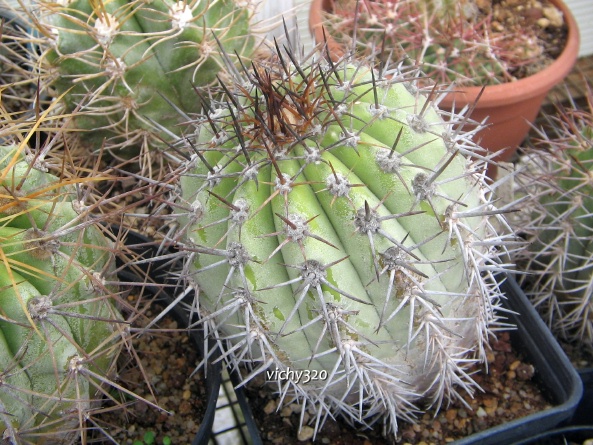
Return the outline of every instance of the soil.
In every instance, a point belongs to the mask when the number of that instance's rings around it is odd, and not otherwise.
[[[587,345],[583,346],[582,344],[569,343],[561,341],[558,342],[575,368],[579,370],[593,368],[593,351],[591,345]]]
[[[530,0],[477,0],[478,5],[487,4],[485,11],[492,10],[492,28],[501,30],[510,35],[517,34],[521,35],[525,29],[533,29],[538,42],[542,47],[543,59],[535,65],[528,65],[516,71],[514,75],[518,80],[542,69],[556,59],[565,47],[567,35],[567,28],[561,12],[550,1]]]
[[[139,398],[135,399],[130,398],[121,404],[105,403],[105,412],[96,416],[94,420],[103,427],[103,432],[97,431],[90,443],[116,443],[122,445],[131,445],[138,440],[142,445],[145,433],[150,432],[155,434],[155,444],[162,444],[166,437],[170,438],[172,444],[180,445],[191,443],[199,428],[207,406],[207,385],[201,369],[196,372],[200,359],[197,346],[192,342],[185,327],[186,323],[171,316],[166,316],[148,332],[135,338],[132,343],[139,358],[141,366],[130,355],[122,354],[119,364],[120,368],[118,384],[135,393]],[[135,327],[140,328],[146,327],[150,320],[162,312],[162,306],[156,305],[149,309]],[[158,405],[160,409],[144,401],[145,400]],[[113,439],[108,439],[105,432]]]
[[[300,410],[282,406],[276,413],[277,399],[266,387],[256,388],[251,386],[248,394],[256,421],[260,428],[263,444],[301,444],[366,445],[376,444],[427,445],[436,445],[448,443],[494,426],[549,408],[551,405],[537,385],[533,366],[518,353],[513,350],[508,332],[501,332],[492,346],[488,359],[488,372],[480,372],[473,375],[484,391],[464,398],[471,410],[459,403],[454,403],[436,413],[432,409],[421,417],[415,425],[403,423],[399,425],[398,440],[391,436],[384,437],[379,428],[369,431],[360,431],[338,421],[328,420],[315,439],[312,440],[313,428],[305,427],[298,433]]]
[[[470,409],[459,403],[454,403],[438,412],[428,411],[415,425],[403,423],[399,425],[398,440],[381,434],[381,428],[363,431],[338,420],[327,420],[313,442],[313,429],[307,425],[298,431],[300,409],[295,406],[278,407],[277,397],[262,380],[256,380],[247,387],[246,393],[263,443],[273,445],[291,444],[298,445],[316,444],[345,445],[432,445],[445,444],[474,433],[551,407],[551,402],[538,386],[534,367],[512,348],[509,332],[501,332],[493,343],[488,359],[488,373],[477,368],[474,377],[484,391],[464,398]],[[161,332],[141,336],[135,339],[135,346],[146,374],[145,380],[140,369],[127,357],[123,357],[119,383],[142,397],[159,404],[168,414],[138,400],[129,400],[124,408],[111,411],[107,405],[107,413],[96,418],[118,444],[133,445],[135,440],[142,440],[146,432],[154,432],[159,445],[167,435],[174,444],[189,444],[196,433],[205,410],[206,398],[206,385],[201,372],[191,375],[199,361],[195,349],[179,322],[167,316],[159,325]],[[93,441],[107,443],[106,435],[102,434]],[[150,317],[161,311],[158,307],[146,315]]]

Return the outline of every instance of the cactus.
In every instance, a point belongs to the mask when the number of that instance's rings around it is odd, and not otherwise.
[[[39,156],[25,155],[23,145],[0,146],[0,217],[2,221],[0,233],[0,433],[7,444],[43,443],[71,443],[78,438],[93,404],[101,393],[99,389],[113,371],[114,361],[121,347],[122,317],[113,303],[114,290],[109,281],[114,271],[112,245],[91,217],[89,208],[77,195],[84,185],[84,180],[73,177],[58,178],[46,170],[44,160]]]
[[[524,233],[529,247],[520,251],[516,261],[519,266],[530,273],[521,276],[521,284],[546,322],[560,339],[573,342],[593,353],[593,160],[591,148],[593,144],[593,94],[588,90],[588,108],[582,108],[574,103],[569,106],[558,105],[557,113],[547,115],[545,126],[539,133],[534,144],[524,149],[525,153],[516,176],[517,192],[528,197],[522,217],[517,220],[517,230]]]
[[[175,238],[187,256],[183,277],[200,292],[197,303],[205,328],[224,348],[223,356],[232,366],[247,365],[250,370],[243,383],[260,374],[276,384],[282,401],[300,403],[315,413],[312,420],[317,430],[328,416],[340,415],[368,426],[383,418],[386,428],[397,433],[397,419],[412,420],[424,401],[437,407],[477,387],[467,371],[470,365],[483,360],[490,330],[499,321],[495,312],[500,296],[492,271],[503,269],[496,246],[505,245],[505,236],[497,235],[490,219],[502,217],[492,206],[479,163],[464,155],[480,153],[467,134],[453,128],[467,117],[453,116],[445,123],[430,96],[417,90],[413,73],[395,70],[380,74],[361,63],[328,63],[320,59],[301,58],[290,51],[279,52],[226,86],[227,98],[214,104],[185,137],[172,142],[179,151],[190,149],[176,200],[178,228]]]
[[[248,2],[240,3],[236,0],[181,1],[163,0],[152,1],[132,0],[103,1],[75,0],[60,3],[38,0],[35,16],[39,34],[46,37],[42,41],[41,69],[50,73],[52,87],[64,96],[68,112],[76,111],[76,129],[88,130],[84,140],[96,149],[105,145],[113,149],[129,147],[132,154],[156,152],[163,134],[156,130],[154,122],[172,132],[179,131],[180,116],[169,104],[186,114],[200,111],[202,102],[193,93],[193,89],[204,87],[215,80],[225,62],[221,54],[220,47],[225,49],[231,59],[250,56],[255,44],[250,28],[252,8]]]
[[[525,13],[526,5],[520,2],[511,6],[492,1],[408,0],[337,0],[332,3],[333,11],[327,14],[324,25],[327,29],[326,33],[348,48],[366,56],[377,55],[380,61],[408,58],[422,64],[422,69],[438,83],[449,83],[454,80],[458,85],[488,85],[512,81],[538,71],[548,62],[548,51],[557,51],[556,42],[550,45],[540,36],[545,27],[535,23],[538,18],[552,21],[531,12]],[[552,18],[554,27],[563,27],[562,14],[552,5],[543,8],[543,14]],[[504,20],[504,24],[498,23],[499,11]]]
[[[14,116],[22,113],[30,107],[32,102],[34,82],[31,78],[31,73],[26,69],[27,47],[21,42],[27,40],[27,34],[18,18],[12,16],[9,11],[5,10],[4,6],[0,1],[0,108],[0,113],[9,113]]]

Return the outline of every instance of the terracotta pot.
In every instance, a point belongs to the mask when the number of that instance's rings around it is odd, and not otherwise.
[[[566,46],[559,57],[545,69],[529,77],[513,82],[496,85],[486,86],[471,116],[474,120],[479,121],[488,118],[488,126],[476,134],[475,140],[484,148],[494,152],[499,152],[495,159],[499,161],[508,161],[512,156],[529,131],[531,125],[534,121],[548,92],[565,78],[575,64],[579,48],[579,34],[576,22],[568,7],[560,0],[550,0],[563,12],[568,28],[568,38]],[[323,11],[332,12],[333,0],[312,0],[309,18],[310,31],[314,35],[316,43],[327,42],[328,52],[334,60],[346,54],[345,49],[329,35],[323,25]],[[478,86],[457,88],[441,100],[440,108],[449,111],[454,107],[458,110],[469,104],[474,104],[482,88]],[[488,173],[492,178],[496,173],[496,168],[491,168]]]

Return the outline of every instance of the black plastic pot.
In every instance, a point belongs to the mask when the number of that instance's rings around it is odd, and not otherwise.
[[[155,303],[160,303],[167,308],[183,290],[179,288],[178,282],[174,278],[174,272],[178,265],[170,263],[165,257],[168,252],[162,250],[156,242],[140,234],[132,232],[126,232],[120,236],[122,241],[135,258],[151,259],[146,262],[135,261],[126,265],[121,257],[117,258],[118,276],[121,281],[131,283],[137,283],[142,286],[144,293],[151,293]],[[200,427],[193,440],[191,445],[207,445],[211,437],[213,424],[217,408],[217,402],[221,385],[222,367],[214,355],[212,360],[207,360],[204,376],[207,392],[207,408],[203,418],[199,419]],[[197,327],[188,331],[193,346],[197,348],[199,357],[204,357],[204,338],[203,331]],[[190,325],[187,311],[183,309],[181,303],[171,307],[169,312],[178,322],[181,327]],[[190,303],[193,298],[193,293],[189,293],[186,297]],[[116,226],[112,226],[112,230],[117,234],[120,229]],[[215,344],[209,344],[209,349]],[[147,277],[151,279],[147,283]],[[193,319],[192,324],[197,320]]]
[[[581,378],[583,386],[583,396],[576,410],[571,423],[575,425],[586,425],[593,426],[593,368],[587,368],[583,369],[579,369],[578,373]]]
[[[501,286],[506,296],[504,306],[514,312],[508,314],[509,321],[518,328],[510,332],[513,348],[524,355],[527,361],[531,362],[536,370],[535,378],[539,386],[554,405],[550,408],[477,433],[451,443],[457,445],[509,445],[533,438],[542,433],[569,422],[573,416],[584,391],[581,379],[561,348],[512,276],[505,276]],[[242,411],[248,425],[253,425],[250,429],[250,443],[257,445],[263,443],[250,411]],[[245,395],[241,389],[237,391],[237,399],[244,399]],[[537,442],[525,442],[532,444]]]
[[[589,439],[593,439],[593,426],[569,426],[566,427],[555,429],[537,435],[529,439],[514,443],[511,445],[557,445],[580,444]]]
[[[512,276],[501,276],[501,287],[506,297],[503,305],[511,311],[507,315],[510,323],[516,326],[515,330],[510,331],[512,344],[516,351],[522,353],[528,361],[534,365],[536,372],[534,377],[542,390],[554,405],[550,408],[480,432],[454,442],[457,445],[501,445],[521,443],[569,422],[574,415],[583,393],[583,384],[579,375],[549,330]],[[142,274],[124,270],[122,278],[130,280],[142,280],[140,275],[147,273],[159,283],[152,291],[169,302],[182,291],[176,288],[176,282],[168,273],[176,268],[165,260],[154,260],[141,265]],[[194,444],[207,443],[212,425],[220,381],[221,368],[219,363],[213,366],[210,362],[208,372],[208,383],[213,385],[209,392],[209,410]],[[244,422],[243,428],[247,430],[248,442],[254,445],[263,444],[260,434],[242,387],[234,391]],[[155,244],[141,235],[130,233],[125,240],[129,248],[147,258],[162,255]],[[236,373],[230,372],[231,383],[236,387],[240,382],[239,377]],[[198,344],[201,349],[203,344],[199,336]],[[160,287],[163,282],[171,287]],[[588,376],[593,382],[593,371]],[[593,398],[589,398],[588,403],[593,405]],[[202,335],[197,330],[193,335]],[[591,415],[591,407],[586,411]],[[146,290],[151,290],[150,284]]]
[[[501,287],[506,296],[504,306],[516,313],[509,313],[509,321],[518,328],[511,332],[511,340],[514,348],[523,354],[535,367],[537,380],[542,390],[555,405],[551,408],[483,431],[454,442],[457,445],[492,445],[513,444],[533,437],[570,421],[574,414],[583,394],[583,387],[580,377],[560,346],[513,277],[506,275]]]

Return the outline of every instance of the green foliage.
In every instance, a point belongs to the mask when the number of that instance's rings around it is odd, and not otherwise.
[[[154,445],[156,442],[156,434],[152,431],[148,431],[144,434],[143,441],[137,440],[133,441],[133,445]],[[168,436],[164,436],[162,440],[162,445],[171,445],[172,441],[170,437]]]

